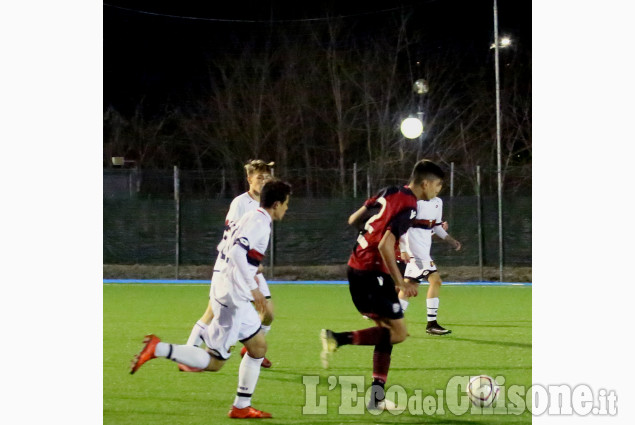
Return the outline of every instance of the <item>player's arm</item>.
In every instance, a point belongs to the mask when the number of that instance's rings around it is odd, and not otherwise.
[[[365,216],[368,210],[366,206],[364,205],[359,209],[351,215],[349,216],[348,223],[349,225],[353,225],[357,227],[359,227],[358,225],[361,218]]]
[[[447,222],[443,222],[442,218],[443,206],[443,201],[439,199],[440,208],[437,208],[437,213],[436,222],[440,224],[433,227],[433,234],[437,236],[442,239],[451,246],[458,252],[461,248],[461,243],[455,239],[447,233],[448,226]]]
[[[410,261],[410,256],[408,252],[409,247],[408,246],[409,241],[408,240],[408,232],[406,232],[400,237],[399,242],[399,248],[401,253],[401,257],[404,262],[407,263]]]
[[[354,213],[350,215],[348,220],[348,224],[353,226],[361,230],[365,222],[372,216],[376,213],[375,209],[378,196],[376,195],[364,201],[363,206]]]
[[[378,246],[378,249],[386,267],[387,267],[394,282],[397,287],[402,288],[405,294],[410,297],[412,296],[416,296],[418,292],[416,286],[410,285],[406,285],[396,262],[395,251],[396,238],[391,230],[387,230],[381,240]]]
[[[433,233],[443,240],[451,246],[458,252],[461,248],[461,243],[455,239],[444,230],[442,226],[435,226],[433,229]]]
[[[228,257],[233,261],[237,268],[239,277],[251,292],[254,299],[254,303],[258,309],[264,308],[266,300],[264,296],[259,290],[255,275],[250,269],[249,264],[257,261],[261,261],[263,255],[254,250],[249,248],[249,241],[245,238],[239,238],[229,252]]]
[[[462,246],[460,242],[448,234],[444,240],[447,243],[451,246],[457,251],[459,251],[460,250]]]

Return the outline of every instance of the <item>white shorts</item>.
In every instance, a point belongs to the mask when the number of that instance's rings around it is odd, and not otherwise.
[[[270,288],[269,290],[268,284],[263,274],[261,272],[255,276],[258,280],[258,287],[262,294],[267,298],[271,298]],[[212,291],[214,286],[214,282],[220,278],[221,272],[214,272],[212,276],[210,290],[210,296],[209,294],[210,302],[213,298],[212,295]]]
[[[235,345],[239,341],[245,341],[256,335],[260,331],[261,323],[258,313],[250,301],[234,299],[230,293],[215,289],[223,286],[221,285],[212,285],[210,301],[214,315],[214,317],[203,336],[204,341],[208,348],[215,352],[219,357],[225,360],[229,358],[231,347]]]
[[[426,281],[430,274],[437,271],[436,266],[430,257],[423,259],[419,259],[412,257],[406,267],[404,278],[420,281],[425,279]]]

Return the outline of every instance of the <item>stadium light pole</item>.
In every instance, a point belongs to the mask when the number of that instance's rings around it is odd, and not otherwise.
[[[498,210],[499,249],[499,281],[503,282],[503,231],[502,208],[502,169],[501,146],[501,121],[500,98],[499,58],[499,52],[500,48],[505,48],[511,46],[511,39],[508,37],[499,38],[498,27],[498,17],[497,0],[493,0],[494,34],[494,42],[489,49],[494,49],[495,57],[495,74],[496,96],[496,141],[497,163]]]
[[[413,85],[413,91],[419,95],[417,117],[409,117],[403,120],[400,127],[401,132],[403,136],[409,139],[413,139],[420,138],[420,144],[419,149],[421,149],[422,136],[423,132],[423,117],[422,98],[424,94],[428,92],[428,84],[426,80],[422,79],[417,79]]]

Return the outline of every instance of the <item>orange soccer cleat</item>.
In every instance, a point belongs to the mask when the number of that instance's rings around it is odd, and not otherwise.
[[[261,419],[270,418],[273,416],[269,413],[265,412],[252,408],[254,407],[249,406],[245,408],[240,409],[232,405],[232,409],[229,411],[228,416],[230,418],[245,419]]]
[[[262,368],[271,368],[272,364],[270,360],[269,360],[265,357],[261,365]],[[247,349],[244,345],[241,350],[240,355],[242,358],[247,353]]]
[[[155,354],[155,349],[160,340],[156,335],[150,334],[151,335],[146,335],[143,341],[145,345],[139,354],[134,357],[131,366],[130,373],[133,374],[146,362],[151,359],[156,358]]]

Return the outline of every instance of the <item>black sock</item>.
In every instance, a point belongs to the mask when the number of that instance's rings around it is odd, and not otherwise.
[[[347,345],[352,343],[352,332],[343,332],[339,333],[333,332],[333,334],[337,342],[338,346]]]
[[[380,401],[383,401],[385,398],[385,392],[384,388],[385,382],[379,379],[374,379],[372,384],[371,391],[371,401],[375,403],[375,404]]]

